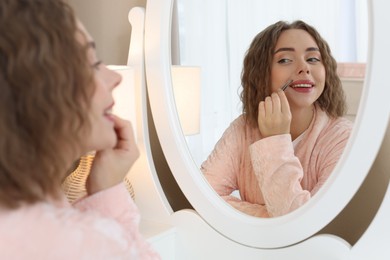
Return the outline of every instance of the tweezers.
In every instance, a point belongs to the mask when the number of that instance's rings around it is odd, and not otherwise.
[[[281,88],[282,91],[286,91],[285,90],[293,81],[294,80],[290,80],[284,84]]]

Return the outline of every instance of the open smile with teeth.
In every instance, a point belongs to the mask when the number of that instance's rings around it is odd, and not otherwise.
[[[112,114],[112,110],[111,109],[109,110],[104,111],[104,115],[107,116],[111,116]]]
[[[291,87],[296,88],[310,88],[314,86],[311,84],[297,84],[295,85],[291,85]]]
[[[112,117],[113,112],[111,107],[110,109],[109,107],[109,109],[104,110],[103,115],[110,118],[111,117]]]

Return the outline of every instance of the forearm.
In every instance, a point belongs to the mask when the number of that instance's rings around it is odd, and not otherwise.
[[[249,202],[243,201],[233,196],[222,196],[223,199],[230,205],[234,208],[244,213],[255,217],[268,218],[269,216],[267,209],[265,205],[254,204]]]
[[[263,139],[255,143],[250,147],[252,163],[256,177],[264,199],[268,212],[270,216],[278,216],[286,214],[301,206],[310,199],[310,192],[303,189],[300,183],[303,176],[303,170],[298,158],[294,156],[294,151],[291,143],[291,139],[290,135],[280,135]]]
[[[127,246],[123,247],[122,246],[124,255],[126,255],[130,252],[134,252],[138,255],[139,259],[160,259],[160,258],[143,237],[139,230],[140,215],[138,210],[126,188],[123,182],[108,189],[83,198],[75,202],[73,206],[88,215],[97,213],[96,218],[103,217],[98,223],[103,223],[107,220],[113,220],[121,226],[120,230],[113,229],[108,236],[119,236],[119,234],[123,234],[126,241]]]

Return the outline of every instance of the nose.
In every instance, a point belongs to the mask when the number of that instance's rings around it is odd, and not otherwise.
[[[305,61],[302,61],[298,66],[298,74],[310,74],[309,66],[308,65]]]
[[[116,75],[114,76],[113,77],[113,89],[117,87],[121,82],[122,80],[122,76],[118,73],[114,71],[112,72]]]
[[[309,74],[309,70],[305,70],[303,69],[299,71],[298,74],[305,74],[303,73]]]
[[[117,72],[106,67],[105,68],[105,81],[107,85],[107,87],[111,90],[112,90],[118,86],[121,82],[122,80],[122,75]]]

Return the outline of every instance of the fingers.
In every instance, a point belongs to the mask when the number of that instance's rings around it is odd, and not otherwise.
[[[261,133],[264,137],[275,135],[288,133],[290,132],[291,114],[288,101],[286,96],[283,91],[278,91],[265,98],[265,100],[260,102],[258,106],[258,126]]]
[[[261,101],[258,106],[258,117],[265,118],[265,102],[263,101]]]
[[[265,102],[265,112],[267,117],[272,115],[273,111],[273,102],[271,97],[266,97]]]
[[[122,119],[117,116],[113,115],[114,121],[114,128],[116,132],[118,141],[117,142],[116,149],[122,149],[126,150],[130,149],[133,144],[135,144],[135,140],[133,130],[133,128],[130,122],[126,120]]]
[[[87,190],[88,194],[92,194],[117,184],[123,181],[123,179],[126,175],[139,156],[140,152],[136,144],[132,126],[129,121],[121,119],[120,117],[113,115],[114,127],[117,137],[117,142],[115,147],[97,151],[94,160],[91,170],[87,180]]]
[[[260,115],[260,110],[263,117],[269,117],[276,113],[279,113],[281,110],[281,100],[279,94],[275,93],[272,93],[271,96],[266,97],[265,99],[266,100],[259,103],[259,113]],[[286,101],[288,100],[286,99],[285,99]]]
[[[277,113],[281,111],[281,103],[279,95],[276,93],[272,93],[271,96],[272,99],[272,103],[273,113]]]
[[[279,95],[280,105],[280,109],[282,113],[290,113],[290,110],[289,103],[284,91],[280,90],[277,93],[278,97]]]
[[[118,116],[114,116],[114,127],[117,134],[118,141],[114,149],[120,151],[126,151],[131,162],[133,163],[139,156],[139,151],[136,142],[135,137],[131,123],[132,122],[119,118]]]

